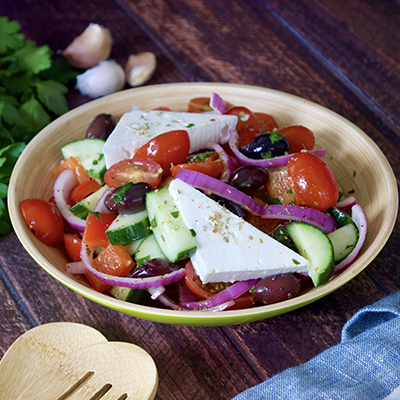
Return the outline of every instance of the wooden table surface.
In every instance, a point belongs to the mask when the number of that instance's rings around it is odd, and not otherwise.
[[[129,54],[150,51],[157,55],[158,69],[148,85],[172,82],[227,82],[248,84],[271,88],[298,95],[334,110],[366,132],[384,152],[399,179],[400,119],[400,7],[399,1],[347,0],[101,0],[93,1],[1,0],[0,14],[19,21],[27,38],[35,40],[38,45],[49,44],[54,51],[63,49],[93,21],[111,29],[114,41],[111,57],[124,65]],[[108,339],[136,343],[149,352],[157,364],[160,380],[157,399],[228,399],[287,368],[299,365],[339,342],[343,325],[358,309],[400,289],[399,249],[400,229],[398,223],[389,241],[377,258],[358,276],[340,289],[313,304],[287,314],[248,324],[222,327],[196,327],[174,326],[142,320],[110,310],[82,297],[59,283],[38,266],[26,252],[14,234],[0,238],[0,358],[21,334],[38,325],[58,321],[71,321],[86,324],[100,330]],[[71,88],[69,99],[71,108],[89,101]]]

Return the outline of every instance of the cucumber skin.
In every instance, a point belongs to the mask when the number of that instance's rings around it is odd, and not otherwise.
[[[309,274],[315,287],[317,288],[330,279],[334,270],[334,253],[333,246],[328,236],[319,228],[303,222],[291,222],[285,227],[296,246],[300,254],[301,255],[310,261]],[[309,250],[305,249],[303,245],[304,233],[301,237],[297,236],[297,229],[304,229],[309,232],[305,234],[312,236],[317,235],[317,239],[319,243],[313,242],[312,244],[316,246],[311,250],[311,257]],[[318,266],[312,263],[313,253],[315,256],[315,251],[319,251],[324,244],[327,246],[325,246],[327,261],[326,265],[322,269]]]
[[[353,220],[337,208],[335,207],[331,207],[333,208],[329,208],[327,211],[337,222],[337,228],[339,228],[351,223],[354,223]]]
[[[147,218],[147,221],[141,221],[132,226],[132,225],[128,226],[124,228],[120,228],[115,231],[106,231],[106,234],[109,240],[112,245],[121,245],[128,244],[134,241],[147,237],[150,233],[149,228],[150,224]]]

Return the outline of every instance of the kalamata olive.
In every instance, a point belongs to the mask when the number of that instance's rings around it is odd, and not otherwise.
[[[301,281],[296,277],[292,274],[281,274],[279,275],[267,277],[259,281],[255,286],[253,293],[258,301],[265,304],[271,304],[280,302],[289,299],[298,295],[300,291]]]
[[[249,165],[247,166],[243,166],[235,170],[233,174],[231,175],[230,184],[239,190],[247,194],[251,194],[261,187],[268,183],[269,179],[269,174],[267,170],[263,168],[258,166]]]
[[[157,276],[161,276],[172,272],[180,268],[182,266],[176,263],[172,263],[165,259],[158,259],[156,258],[146,262],[136,269],[131,276],[133,278],[145,278]]]
[[[271,158],[288,154],[289,147],[289,143],[287,139],[276,132],[272,132],[271,134],[265,134],[258,136],[254,139],[247,145],[240,148],[240,151],[246,156],[252,159],[264,159]]]
[[[232,201],[216,195],[211,196],[216,202],[241,218],[245,219],[247,215],[247,211],[242,208],[241,206],[236,203]]]
[[[104,203],[107,209],[114,212],[127,214],[142,211],[146,208],[146,193],[152,191],[152,187],[148,184],[144,182],[132,183],[131,182],[127,184],[118,188],[113,189],[106,197]]]
[[[115,121],[113,115],[103,113],[96,116],[92,121],[87,130],[86,135],[87,138],[96,138],[106,140],[111,133],[115,127]]]

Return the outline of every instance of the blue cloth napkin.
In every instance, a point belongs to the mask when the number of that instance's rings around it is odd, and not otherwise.
[[[329,400],[337,399],[372,400],[389,400],[400,399],[400,291],[384,298],[373,304],[358,311],[343,327],[341,343],[325,351],[301,366],[288,369],[253,387],[236,396],[233,400],[295,399],[300,400],[320,399]]]

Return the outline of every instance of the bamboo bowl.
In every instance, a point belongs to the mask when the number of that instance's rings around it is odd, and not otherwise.
[[[398,200],[396,180],[388,161],[373,141],[357,127],[337,114],[319,105],[295,96],[268,89],[243,85],[208,83],[180,83],[150,86],[123,91],[88,103],[67,113],[43,129],[30,143],[19,158],[11,178],[8,198],[10,215],[16,234],[27,251],[37,263],[56,279],[71,289],[104,306],[137,317],[164,323],[197,326],[217,326],[239,324],[263,319],[291,311],[322,298],[340,287],[353,278],[369,265],[382,249],[391,234],[397,216]],[[351,191],[363,208],[368,222],[368,233],[363,249],[354,263],[339,275],[317,289],[313,288],[299,296],[280,303],[241,310],[226,311],[219,313],[176,311],[128,303],[97,292],[66,272],[64,258],[56,249],[42,245],[28,230],[19,212],[19,203],[28,198],[49,199],[52,195],[52,187],[54,180],[53,170],[62,158],[60,150],[63,145],[73,140],[83,138],[90,121],[100,113],[112,113],[116,119],[129,110],[132,104],[137,104],[145,111],[161,106],[168,106],[174,111],[185,111],[190,99],[196,97],[209,97],[213,91],[232,104],[245,106],[254,111],[269,113],[275,117],[279,126],[294,125],[303,125],[314,131],[316,138],[316,148],[327,148],[325,160],[329,164],[345,193]]]

